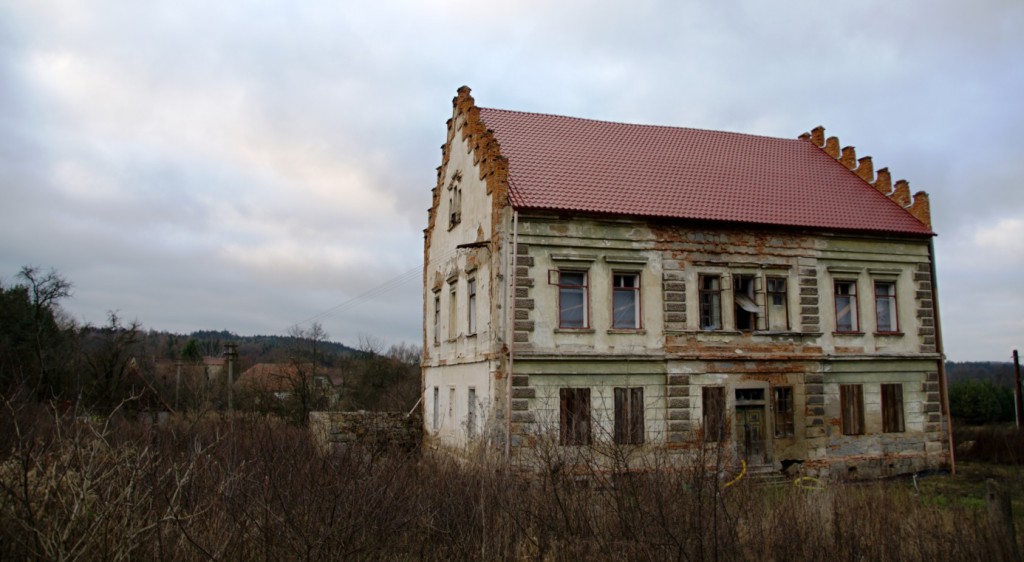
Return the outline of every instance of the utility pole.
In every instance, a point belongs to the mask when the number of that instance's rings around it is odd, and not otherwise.
[[[1016,423],[1018,431],[1021,431],[1021,426],[1024,421],[1024,398],[1022,398],[1022,384],[1019,359],[1018,351],[1013,349],[1013,355],[1015,374],[1015,387],[1014,391],[1016,411]]]
[[[233,393],[234,367],[237,357],[237,343],[231,342],[226,345],[227,350],[225,354],[227,358],[228,376],[227,385],[228,407],[228,412],[233,414]]]
[[[180,358],[176,362],[176,377],[175,396],[175,400],[174,405],[175,413],[179,411],[180,394],[181,376],[182,362]]]

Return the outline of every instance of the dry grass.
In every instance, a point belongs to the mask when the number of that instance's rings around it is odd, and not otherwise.
[[[594,459],[585,454],[572,458],[539,455],[530,477],[511,472],[502,464],[482,460],[466,465],[428,452],[417,456],[354,450],[331,456],[319,456],[305,431],[264,418],[177,420],[161,428],[111,420],[101,423],[47,417],[31,407],[9,405],[0,422],[7,448],[0,453],[0,559],[291,560],[383,559],[562,560],[601,559],[756,560],[1001,560],[1007,558],[988,526],[983,505],[938,499],[944,492],[924,489],[918,496],[908,481],[852,486],[831,485],[820,491],[754,488],[746,482],[724,489],[711,462],[638,473],[612,468],[582,479]]]

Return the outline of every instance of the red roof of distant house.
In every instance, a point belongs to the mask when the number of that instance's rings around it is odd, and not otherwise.
[[[931,229],[809,141],[686,128],[626,124],[540,114],[481,108],[480,117],[493,133],[509,163],[509,198],[515,208],[602,213],[828,229],[926,235],[932,234]]]

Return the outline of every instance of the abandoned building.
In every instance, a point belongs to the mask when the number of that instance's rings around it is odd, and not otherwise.
[[[454,99],[425,235],[424,278],[423,421],[428,443],[457,448],[482,441],[513,455],[543,438],[566,448],[605,443],[682,452],[699,442],[721,442],[751,466],[779,468],[797,463],[805,475],[869,477],[936,468],[950,462],[928,196],[879,168],[818,128],[792,139],[672,127],[627,124],[478,107],[465,86]]]

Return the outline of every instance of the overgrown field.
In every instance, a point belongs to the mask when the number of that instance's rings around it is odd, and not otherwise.
[[[557,455],[539,456],[529,475],[511,472],[501,464],[485,461],[459,463],[437,454],[410,455],[352,450],[345,454],[320,455],[303,429],[262,418],[176,420],[159,428],[113,418],[102,422],[62,418],[40,408],[8,406],[0,415],[0,560],[269,560],[416,559],[663,560],[1007,560],[1010,554],[989,521],[984,501],[963,490],[940,489],[944,476],[923,479],[918,493],[910,480],[854,485],[827,484],[823,489],[751,486],[745,479],[727,488],[706,463],[636,474],[612,470],[581,479],[588,466]]]

